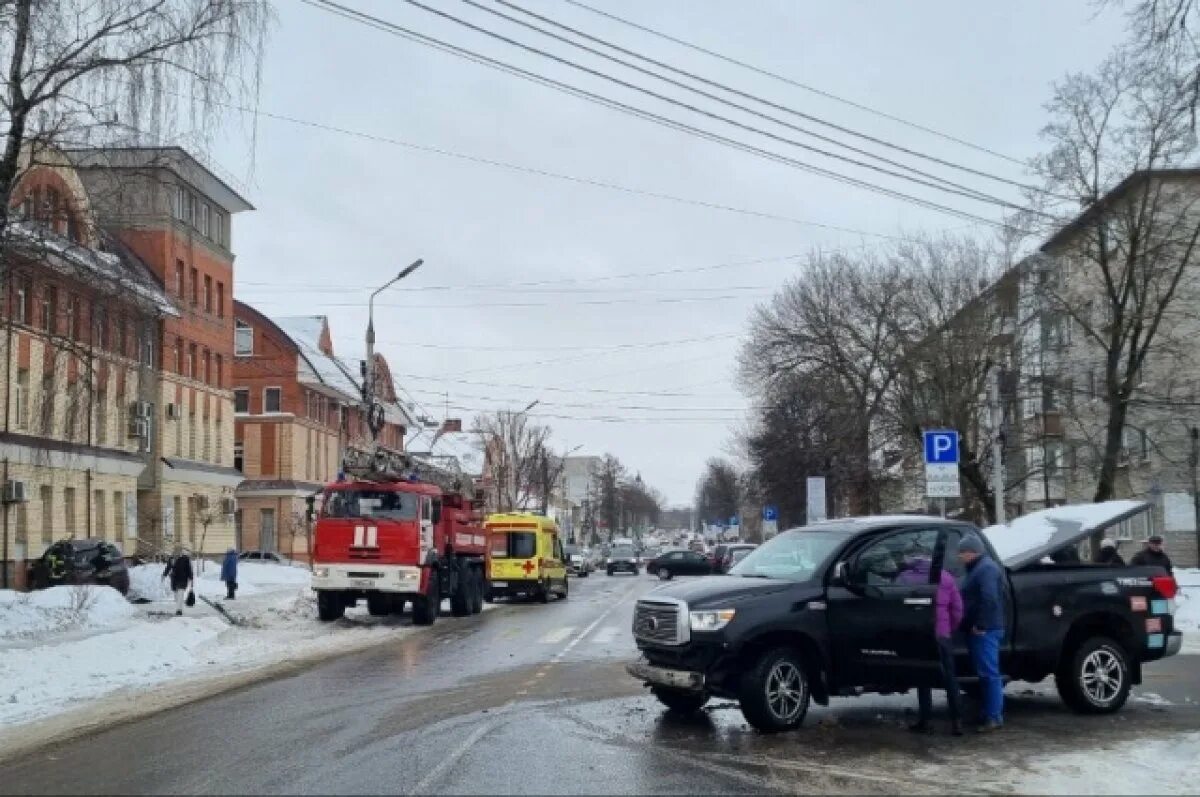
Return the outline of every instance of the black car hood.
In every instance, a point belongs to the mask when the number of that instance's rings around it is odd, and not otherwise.
[[[705,608],[731,605],[744,600],[768,595],[783,591],[797,584],[790,581],[770,579],[748,578],[733,576],[711,576],[667,585],[655,589],[643,596],[645,600],[653,600],[657,597],[665,597],[685,601],[690,608]]]

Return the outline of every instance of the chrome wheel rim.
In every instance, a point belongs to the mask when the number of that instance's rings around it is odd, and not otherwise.
[[[1083,690],[1089,699],[1096,705],[1106,705],[1112,702],[1121,691],[1124,681],[1124,669],[1118,656],[1110,648],[1101,648],[1089,654],[1084,660],[1081,673],[1081,682]]]
[[[669,571],[665,567],[658,572],[659,578],[663,580],[669,579],[670,575]]]
[[[773,666],[768,675],[765,688],[768,706],[773,716],[783,722],[791,722],[798,716],[802,708],[806,688],[802,673],[792,662],[780,661]]]

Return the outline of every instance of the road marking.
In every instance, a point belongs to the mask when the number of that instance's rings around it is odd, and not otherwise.
[[[452,766],[489,732],[494,728],[496,723],[490,722],[478,727],[456,748],[444,759],[438,764],[407,793],[411,795],[429,793],[431,786]]]
[[[620,627],[616,626],[606,626],[594,634],[590,641],[595,644],[610,644],[620,632]]]
[[[544,635],[538,641],[542,644],[557,644],[569,638],[575,629],[572,626],[559,628]]]
[[[627,589],[618,599],[603,612],[565,647],[551,659],[551,663],[556,663],[569,653],[572,649],[598,626],[632,594],[639,585],[635,583],[631,588]]]

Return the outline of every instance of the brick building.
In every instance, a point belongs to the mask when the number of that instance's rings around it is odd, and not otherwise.
[[[307,557],[305,500],[337,477],[345,444],[369,440],[361,405],[360,360],[343,360],[334,354],[327,319],[321,316],[270,319],[246,303],[234,302],[236,338],[232,373],[236,408],[234,465],[246,476],[238,489],[238,548],[278,551],[300,560]],[[403,449],[405,429],[413,424],[404,407],[397,400],[386,361],[377,353],[376,364],[386,421],[379,442],[392,448]]]

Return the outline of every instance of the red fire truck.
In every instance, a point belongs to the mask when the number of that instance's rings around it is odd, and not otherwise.
[[[480,510],[470,479],[399,452],[378,448],[367,450],[350,449],[344,461],[345,480],[326,486],[314,530],[312,587],[317,593],[319,619],[330,622],[343,616],[345,609],[365,599],[369,613],[378,616],[402,612],[406,603],[411,603],[414,625],[431,625],[437,620],[443,600],[448,598],[453,616],[463,616],[483,611],[486,538]]]

